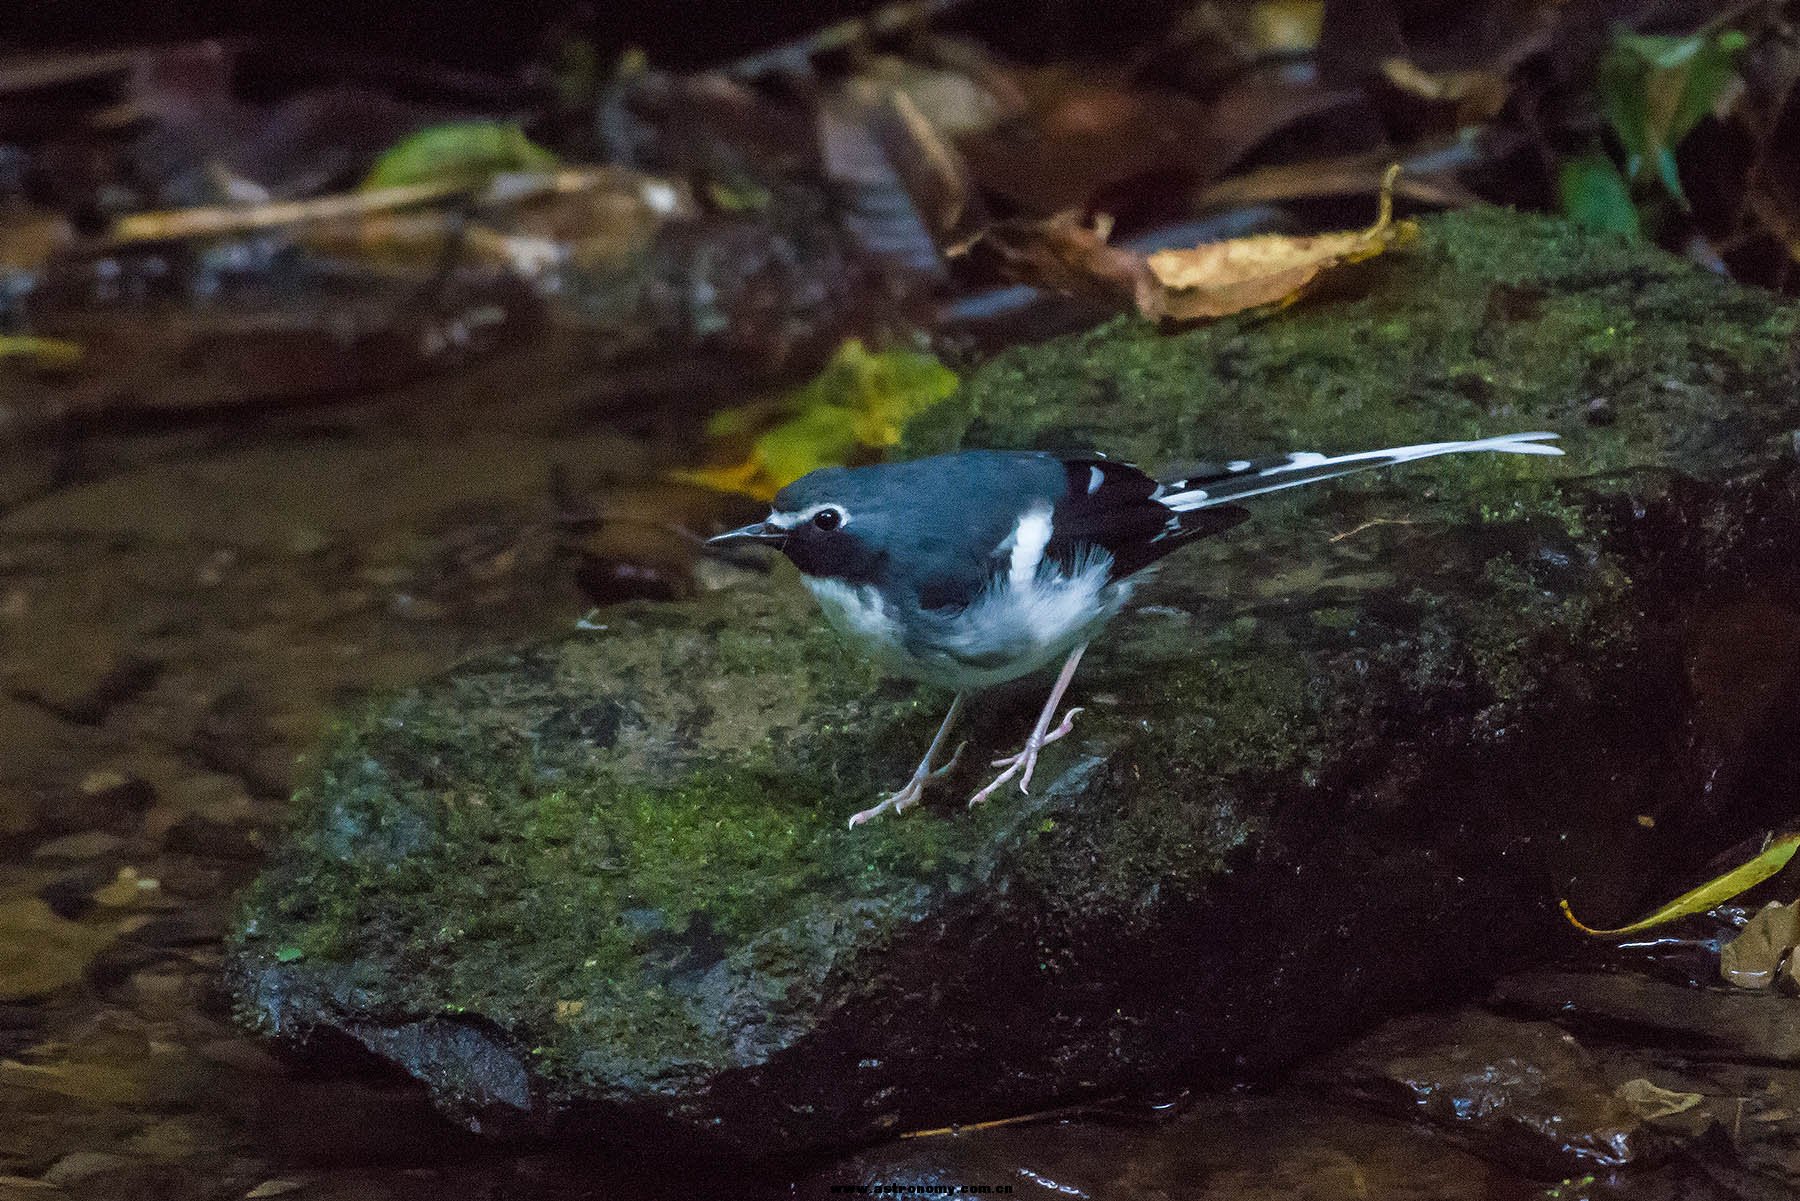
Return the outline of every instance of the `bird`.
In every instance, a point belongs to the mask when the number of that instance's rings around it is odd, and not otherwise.
[[[971,807],[986,801],[1011,779],[1027,794],[1042,748],[1071,733],[1079,706],[1052,722],[1087,647],[1164,557],[1192,541],[1229,530],[1251,516],[1238,502],[1359,472],[1446,455],[1483,452],[1557,456],[1556,433],[1539,431],[1332,455],[1309,451],[1221,462],[1177,479],[1160,480],[1132,465],[1094,452],[1067,456],[1043,451],[971,450],[870,466],[817,468],[779,490],[766,519],[708,538],[709,547],[768,546],[791,560],[832,626],[891,673],[954,691],[954,700],[913,775],[900,789],[848,819],[852,829],[885,813],[900,815],[922,798],[927,785],[954,768],[962,748],[943,766],[934,765],[970,696],[1061,662],[1046,702],[1021,750],[991,763],[1002,771],[968,800]]]

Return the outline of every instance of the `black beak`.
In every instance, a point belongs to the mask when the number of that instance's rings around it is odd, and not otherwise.
[[[778,547],[784,543],[788,535],[788,531],[764,521],[755,523],[711,537],[705,542],[707,546],[723,547],[758,543]]]

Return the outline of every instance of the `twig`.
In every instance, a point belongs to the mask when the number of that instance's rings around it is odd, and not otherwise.
[[[1336,543],[1374,527],[1386,525],[1407,526],[1418,524],[1415,520],[1408,518],[1393,519],[1389,518],[1376,518],[1364,522],[1349,530],[1338,533],[1328,538],[1328,543]]]
[[[1095,1102],[1052,1109],[964,1125],[960,1124],[937,1128],[904,1132],[899,1137],[903,1139],[911,1139],[952,1135],[1042,1120],[1048,1120],[1090,1112],[1123,1101],[1123,1096],[1113,1096]]]
[[[124,243],[234,234],[285,225],[363,215],[419,205],[471,190],[474,185],[466,180],[421,183],[364,192],[334,194],[308,199],[252,205],[213,206],[132,214],[120,218],[112,230],[112,241]]]

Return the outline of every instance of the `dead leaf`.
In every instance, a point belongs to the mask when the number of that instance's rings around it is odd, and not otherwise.
[[[1029,99],[1029,111],[990,130],[977,130],[957,140],[979,188],[1033,214],[1084,207],[1101,188],[1146,173],[1191,170],[1209,124],[1205,104],[1169,89],[1137,88],[1096,73],[1077,74],[1067,69],[1047,68],[1019,72],[1020,86]]]
[[[1381,63],[1382,73],[1391,85],[1410,95],[1435,103],[1449,104],[1455,107],[1457,125],[1464,127],[1482,124],[1490,120],[1502,110],[1510,94],[1505,72],[1481,68],[1428,73],[1404,57],[1390,57]]]
[[[1749,212],[1762,227],[1779,242],[1791,260],[1800,263],[1800,81],[1788,89],[1767,128],[1760,137],[1755,159],[1747,174],[1745,199]]]
[[[917,112],[945,137],[956,137],[988,129],[1015,113],[1020,98],[999,69],[978,59],[971,48],[964,48],[958,69],[930,65],[891,55],[879,55],[860,69],[858,79],[876,85],[882,92],[903,95]],[[955,50],[942,39],[936,39],[929,47],[934,51]]]
[[[997,257],[1001,271],[1013,280],[1064,295],[1089,297],[1122,307],[1130,306],[1153,318],[1162,316],[1162,291],[1141,253],[1108,245],[1109,222],[1103,216],[1092,225],[1084,224],[1075,211],[1067,211],[1039,220],[1016,219],[994,223],[964,246],[952,249],[952,255],[983,246]]]
[[[821,103],[818,125],[822,159],[827,177],[849,189],[855,203],[851,222],[867,246],[920,268],[936,268],[952,246],[965,243],[986,221],[969,179],[965,163],[939,127],[904,91],[868,80],[853,80]]]
[[[1392,220],[1392,194],[1398,166],[1391,167],[1383,179],[1378,219],[1369,229],[1307,236],[1261,235],[1203,245],[1190,250],[1165,250],[1149,255],[1148,267],[1162,289],[1161,312],[1182,321],[1216,318],[1266,305],[1291,303],[1325,270],[1372,257],[1417,236],[1416,223]]]
[[[1217,178],[1272,136],[1303,121],[1347,106],[1367,103],[1362,89],[1326,87],[1307,75],[1298,76],[1279,66],[1273,66],[1250,72],[1237,80],[1212,103],[1200,134],[1202,138],[1202,178]]]
[[[1349,195],[1378,194],[1393,157],[1389,151],[1376,152],[1270,166],[1227,178],[1202,190],[1194,201],[1201,209],[1216,210],[1297,200]],[[1444,166],[1428,171],[1417,170],[1408,161],[1394,186],[1395,195],[1416,203],[1448,208],[1462,207],[1478,203],[1481,199]],[[1423,160],[1460,159],[1457,148],[1417,156]]]
[[[1800,942],[1800,907],[1771,903],[1754,915],[1737,936],[1722,948],[1720,958],[1720,975],[1726,982],[1745,989],[1767,989],[1775,983],[1782,963]]]
[[[1701,1093],[1679,1092],[1661,1087],[1642,1077],[1623,1082],[1615,1090],[1615,1095],[1643,1120],[1654,1120],[1682,1113],[1700,1104],[1705,1099]]]
[[[594,271],[629,261],[643,250],[666,224],[693,219],[698,209],[687,185],[621,167],[600,166],[563,169],[548,175],[499,176],[481,193],[471,215],[432,208],[361,212],[308,223],[298,231],[299,240],[319,251],[352,255],[364,262],[415,264],[438,262],[455,239],[463,240],[458,252],[467,261],[493,263],[531,281],[549,281],[566,264]]]
[[[957,139],[976,184],[1026,212],[1040,214],[1087,206],[1106,188],[1147,176],[1185,180],[1191,184],[1217,178],[1262,141],[1298,121],[1361,98],[1361,92],[1328,89],[1273,68],[1245,74],[1210,104],[1173,90],[1143,87],[1097,74],[1077,76],[1062,68],[1020,73],[1021,87],[1032,103],[1029,111],[999,126]]]

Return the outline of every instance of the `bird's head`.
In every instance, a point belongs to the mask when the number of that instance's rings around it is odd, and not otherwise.
[[[885,554],[880,548],[877,534],[886,516],[879,489],[861,470],[824,467],[783,488],[775,497],[768,518],[707,539],[708,546],[767,545],[780,550],[806,575],[864,582],[872,579]]]

